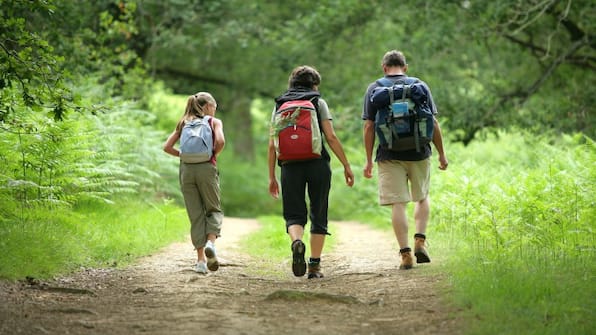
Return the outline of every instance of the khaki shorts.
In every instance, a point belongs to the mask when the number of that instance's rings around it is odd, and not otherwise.
[[[424,199],[428,196],[430,183],[430,158],[420,161],[400,161],[396,160],[378,161],[379,198],[380,205],[388,205],[413,201],[416,202]]]

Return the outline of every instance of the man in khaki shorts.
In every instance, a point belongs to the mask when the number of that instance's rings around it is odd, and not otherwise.
[[[432,152],[430,144],[426,144],[418,151],[414,149],[400,151],[398,147],[391,150],[385,146],[378,144],[375,159],[378,165],[379,193],[379,201],[381,205],[392,205],[392,225],[400,250],[401,260],[400,269],[411,269],[413,264],[412,250],[408,243],[408,224],[406,212],[407,204],[411,201],[415,203],[414,216],[416,231],[414,235],[414,252],[417,263],[429,263],[430,259],[425,247],[426,233],[430,210],[429,192],[430,180],[430,159]],[[372,155],[375,142],[375,121],[378,112],[376,108],[372,106],[370,99],[374,89],[382,85],[378,80],[368,86],[364,99],[362,119],[364,120],[363,139],[366,152],[366,164],[364,170],[364,178],[371,178],[373,166]],[[406,76],[407,66],[406,59],[402,52],[395,50],[390,50],[384,56],[382,62],[385,81],[404,83],[407,79],[410,83],[422,83],[428,90],[428,96],[429,104],[433,114],[437,115],[437,110],[427,85],[421,80]],[[434,126],[432,140],[439,157],[439,169],[444,170],[448,167],[448,162],[443,147],[442,133],[437,118],[433,117]]]

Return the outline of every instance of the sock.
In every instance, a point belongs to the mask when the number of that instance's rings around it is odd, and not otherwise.
[[[399,250],[400,253],[404,253],[411,252],[411,248],[409,247],[405,247],[407,248],[403,248]]]
[[[317,264],[321,262],[319,261],[322,259],[318,258],[311,258],[313,257],[309,258],[309,263],[313,264]]]
[[[416,233],[414,236],[414,238],[419,238],[426,239],[426,238],[425,234],[420,233]]]

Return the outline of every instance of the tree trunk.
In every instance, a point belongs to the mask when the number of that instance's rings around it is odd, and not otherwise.
[[[251,102],[251,98],[247,95],[243,95],[238,91],[231,91],[229,95],[223,96],[219,99],[218,104],[222,108],[217,116],[221,117],[224,123],[224,131],[226,139],[226,147],[233,150],[235,155],[249,161],[254,161],[254,146],[252,132],[252,122],[250,110]]]

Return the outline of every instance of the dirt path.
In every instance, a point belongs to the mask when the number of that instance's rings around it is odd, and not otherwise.
[[[121,270],[109,269],[90,269],[65,278],[47,282],[0,283],[0,334],[281,334],[459,334],[458,327],[448,308],[441,303],[438,293],[441,277],[433,267],[438,261],[406,271],[398,270],[399,262],[393,237],[356,223],[344,222],[331,223],[332,238],[338,239],[334,253],[323,254],[323,270],[326,277],[319,280],[292,277],[289,260],[280,264],[269,262],[266,258],[252,259],[237,247],[237,241],[244,235],[259,228],[255,220],[226,218],[221,238],[217,243],[219,257],[222,265],[218,271],[205,276],[192,272],[193,252],[190,242],[173,244],[157,254],[140,260],[136,265]]]

